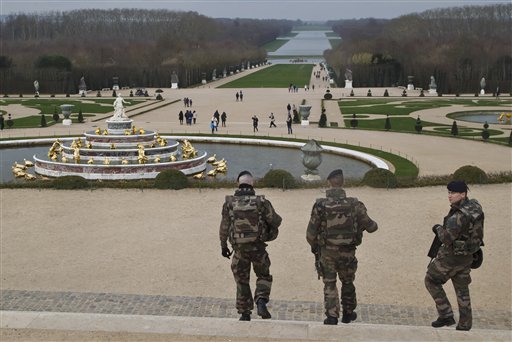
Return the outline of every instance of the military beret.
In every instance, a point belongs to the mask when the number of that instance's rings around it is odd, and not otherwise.
[[[237,183],[241,177],[247,175],[251,177],[252,177],[252,175],[249,171],[245,170],[241,172],[240,172],[237,178]]]
[[[343,177],[343,171],[340,169],[336,169],[334,170],[328,175],[327,180],[329,180],[334,177],[341,177],[339,176]]]
[[[451,181],[447,186],[447,189],[452,192],[464,193],[468,191],[468,188],[465,182],[461,180]]]

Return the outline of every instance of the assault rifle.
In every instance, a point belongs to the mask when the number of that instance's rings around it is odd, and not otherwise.
[[[436,233],[435,236],[433,240],[429,250],[427,254],[427,256],[433,259],[437,256],[439,250],[442,244],[441,240],[438,237]],[[440,226],[437,224],[433,227],[433,231],[435,231],[434,229],[436,226]]]
[[[320,260],[320,248],[316,247],[318,248],[314,249],[312,247],[312,251],[315,257],[315,268],[317,272],[318,278],[319,281],[323,275],[323,269]]]

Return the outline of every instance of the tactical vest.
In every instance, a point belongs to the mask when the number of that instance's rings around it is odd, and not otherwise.
[[[324,245],[345,246],[356,246],[360,244],[362,240],[362,232],[358,231],[357,220],[355,216],[355,207],[358,202],[357,198],[339,198],[327,197],[329,198],[317,200],[317,207],[319,210],[322,222],[319,242]]]
[[[484,214],[481,206],[478,201],[474,199],[471,199],[467,201],[459,208],[463,215],[467,217],[470,222],[468,230],[462,233],[460,237],[453,242],[453,247],[454,255],[471,255],[478,251],[480,247],[484,245],[483,240]]]
[[[251,243],[262,241],[263,226],[264,226],[261,213],[264,200],[264,196],[248,195],[243,196],[226,196],[226,202],[228,203],[228,207],[230,219],[229,236],[230,243],[233,245]]]

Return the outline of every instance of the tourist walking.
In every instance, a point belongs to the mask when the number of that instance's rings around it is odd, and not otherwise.
[[[289,114],[287,117],[286,121],[288,132],[288,134],[292,134],[293,133],[292,126],[292,116]]]
[[[378,225],[368,216],[366,206],[356,198],[347,197],[343,187],[344,181],[343,170],[337,169],[329,174],[327,178],[329,188],[326,192],[326,198],[317,199],[312,209],[311,216],[307,229],[306,238],[311,247],[311,251],[315,256],[318,274],[322,278],[324,285],[324,302],[326,318],[323,324],[330,325],[337,325],[340,314],[340,300],[336,283],[338,276],[341,282],[341,289],[342,323],[349,323],[357,318],[355,310],[357,303],[354,281],[358,263],[355,253],[357,246],[361,244],[364,230],[372,234],[378,229]]]
[[[226,127],[226,123],[227,115],[224,111],[221,115],[221,117],[222,127]]]
[[[238,91],[235,96],[236,96],[236,100],[238,103],[240,95]]]
[[[179,121],[181,126],[183,124],[184,116],[183,111],[180,111],[178,115]]]
[[[467,197],[468,187],[464,181],[457,180],[451,182],[447,185],[450,208],[448,215],[444,217],[443,224],[435,224],[432,229],[440,243],[440,247],[435,257],[428,266],[425,278],[425,286],[434,300],[438,314],[438,318],[432,322],[432,327],[437,328],[455,324],[454,314],[450,303],[442,287],[450,278],[454,287],[459,309],[459,320],[456,330],[469,331],[472,327],[472,313],[469,289],[471,281],[470,271],[472,267],[476,268],[480,266],[482,259],[480,246],[483,246],[483,236],[484,214],[478,201]]]
[[[231,268],[236,284],[236,308],[240,315],[240,321],[250,321],[255,302],[257,307],[257,314],[264,319],[270,319],[271,315],[267,308],[273,279],[270,273],[270,259],[266,250],[267,242],[276,239],[278,235],[278,228],[283,220],[276,212],[270,202],[262,196],[256,195],[253,186],[254,180],[252,174],[248,171],[242,171],[238,176],[237,181],[239,186],[233,196],[226,196],[222,209],[222,219],[220,224],[219,233],[222,256],[229,259],[233,254]],[[251,264],[256,276],[256,287],[253,298],[250,285]],[[228,238],[233,250],[229,250],[227,242]]]
[[[255,114],[252,118],[253,124],[253,132],[257,132],[258,130],[258,122],[259,120],[257,116]]]
[[[4,117],[2,113],[0,113],[0,130],[3,130],[5,126],[5,121]]]
[[[213,134],[215,133],[216,127],[216,121],[214,117],[212,117],[211,119],[210,126],[212,135]]]
[[[192,114],[193,114],[192,116],[193,120],[193,124],[196,124],[197,118],[197,112],[194,110]]]
[[[270,124],[269,128],[276,127],[277,127],[275,123],[275,117],[272,111],[269,117],[270,119]]]

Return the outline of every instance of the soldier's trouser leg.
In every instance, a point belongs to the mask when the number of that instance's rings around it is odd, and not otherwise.
[[[236,303],[236,307],[239,314],[246,313],[250,313],[254,306],[252,295],[249,282],[250,278],[250,268],[251,264],[249,259],[246,258],[244,254],[243,254],[238,251],[234,252],[231,267],[236,284],[237,288]]]
[[[321,263],[323,271],[323,275],[322,279],[324,284],[324,304],[325,312],[326,316],[329,316],[338,318],[340,315],[340,302],[338,293],[338,289],[336,283],[337,274],[336,267],[336,261],[326,256],[322,255],[321,259]]]
[[[342,283],[341,288],[341,303],[343,310],[351,314],[357,306],[356,291],[354,283],[358,262],[356,256],[350,256],[346,258],[342,258],[341,263],[340,261],[339,277]]]
[[[273,278],[269,271],[271,263],[267,252],[265,250],[261,251],[254,252],[252,261],[253,265],[253,268],[257,278],[256,283],[256,287],[254,297],[254,301],[257,302],[261,298],[267,303],[269,300]]]
[[[446,318],[453,317],[453,313],[451,305],[442,286],[442,285],[446,283],[449,278],[448,270],[443,267],[439,262],[438,259],[434,259],[434,261],[429,264],[425,278],[425,285],[430,294],[435,302],[437,311],[440,318]]]
[[[452,280],[457,298],[460,316],[458,326],[464,328],[471,329],[472,325],[472,313],[471,304],[468,285],[471,283],[470,268],[468,268],[458,273],[453,277],[452,276]]]

